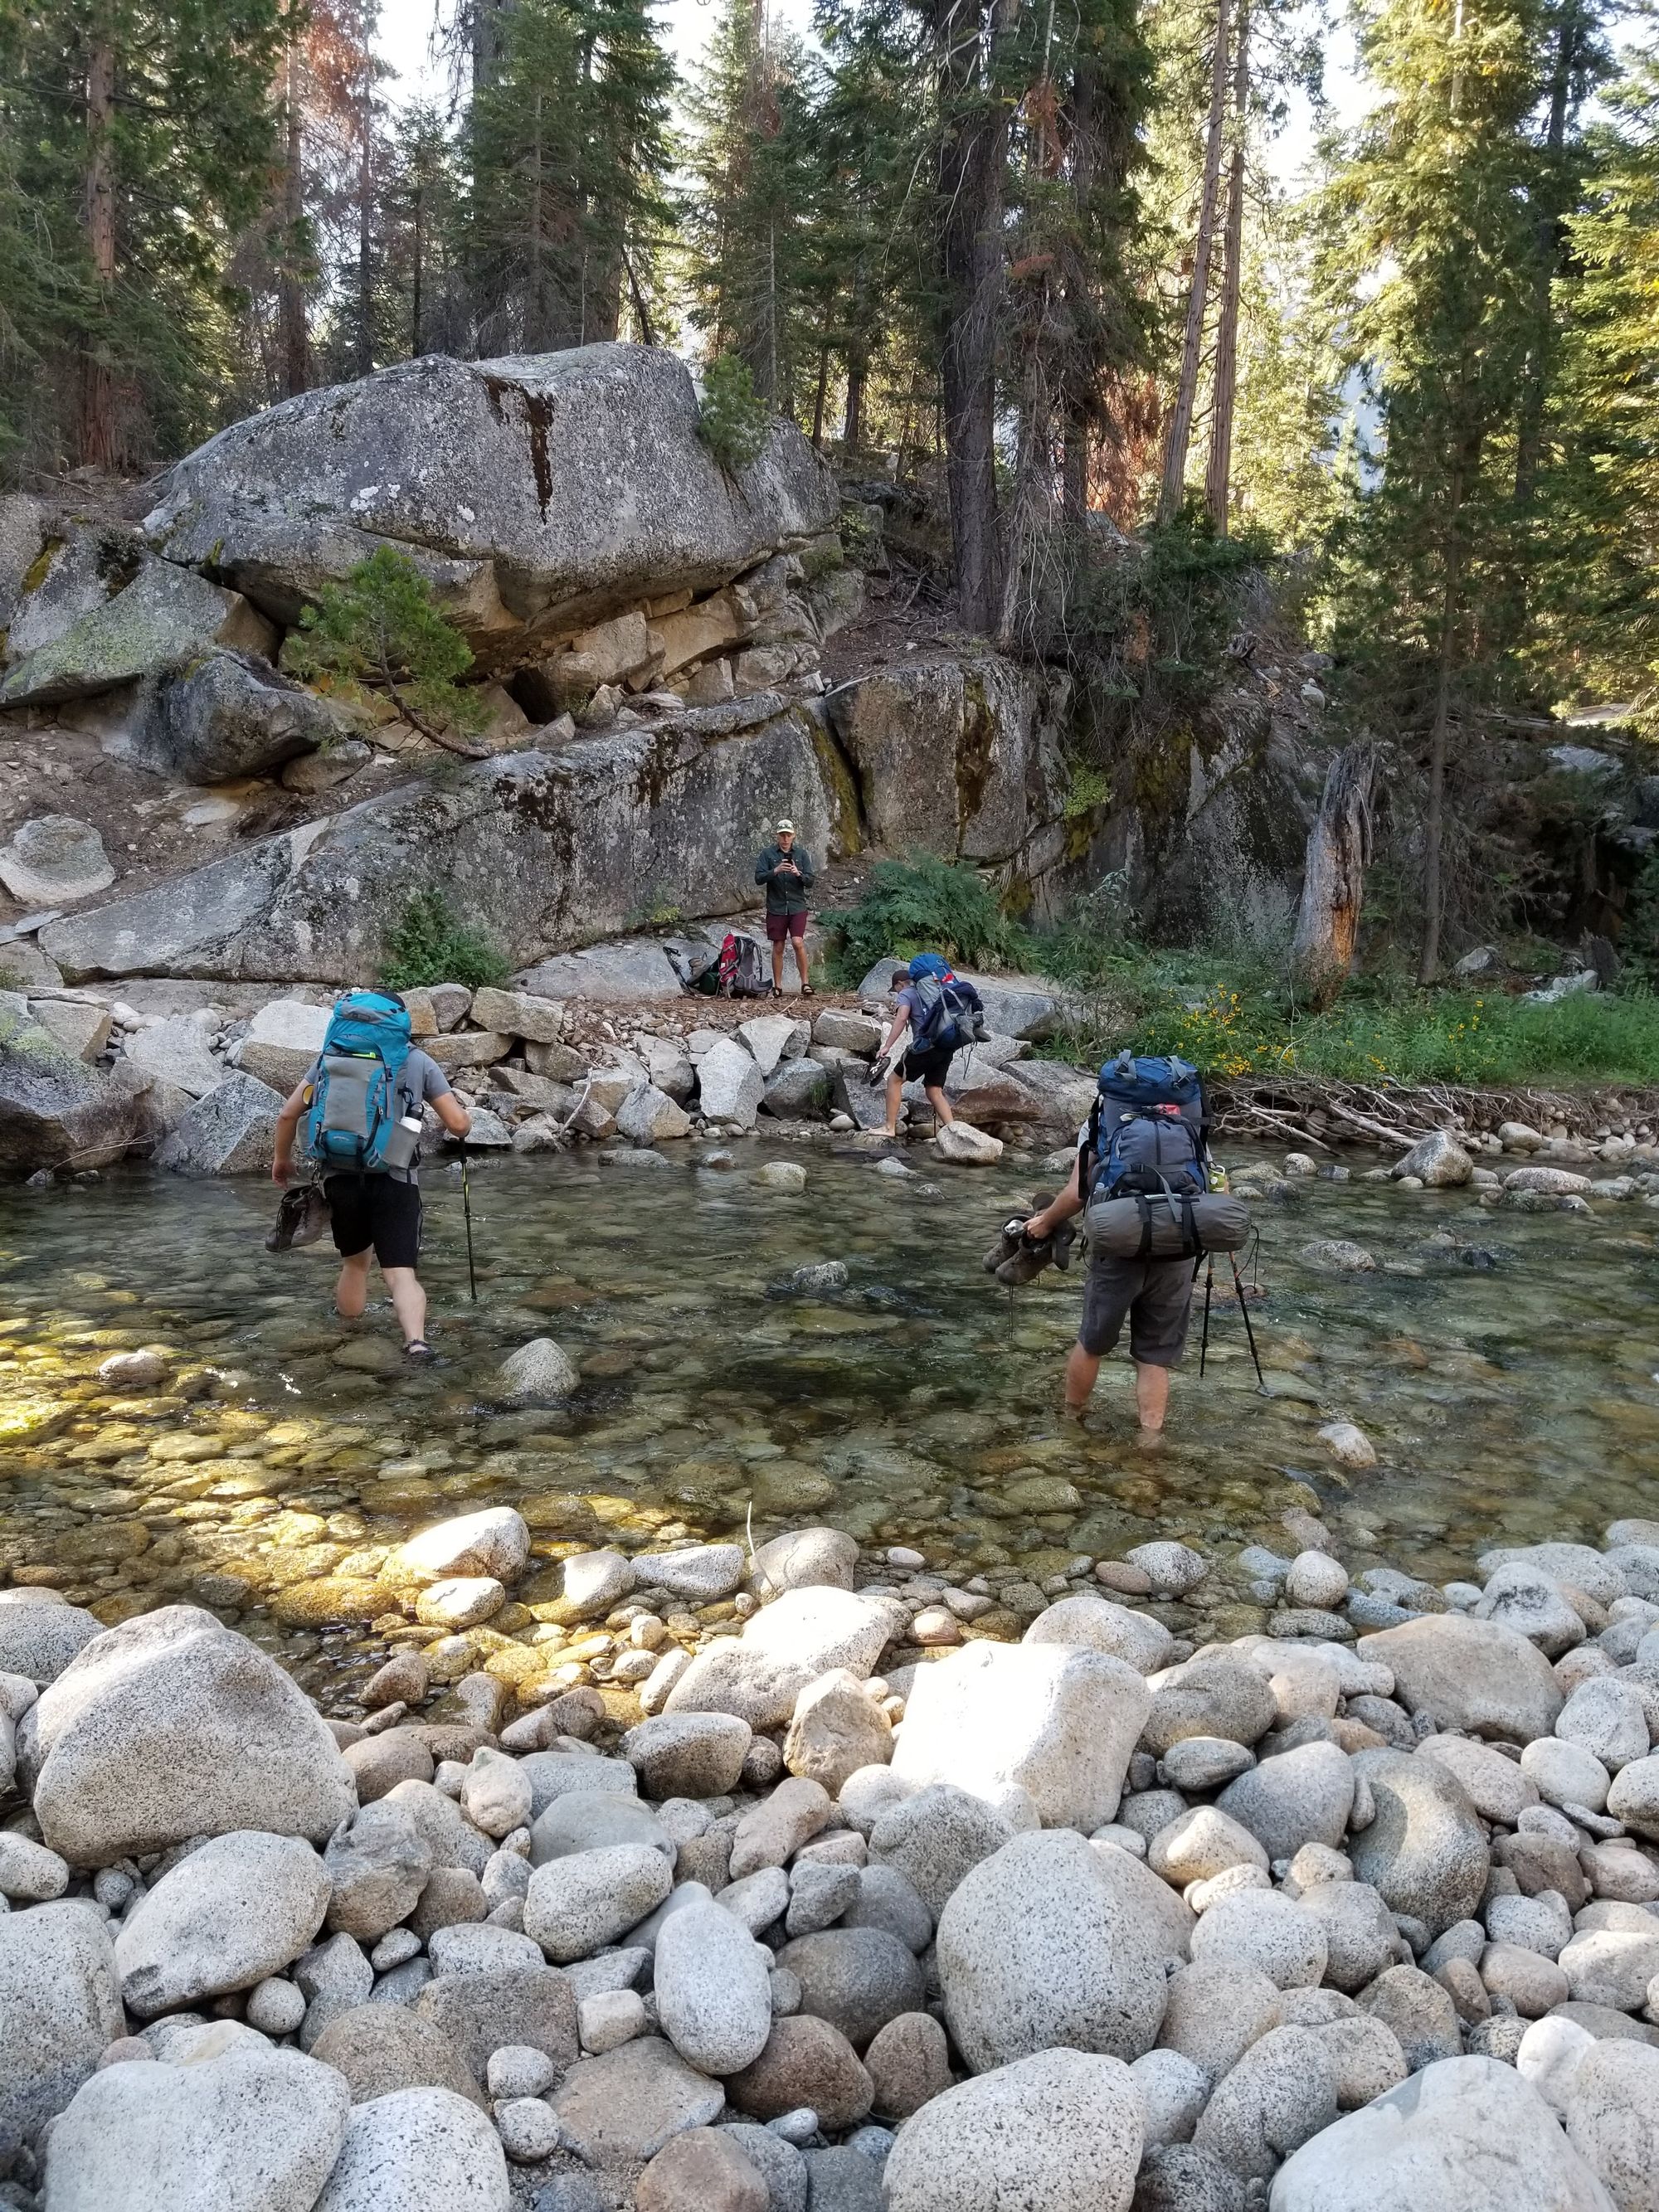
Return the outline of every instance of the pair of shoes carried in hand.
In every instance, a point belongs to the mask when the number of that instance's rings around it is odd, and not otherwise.
[[[1074,1223],[1069,1219],[1060,1224],[1048,1236],[1033,1240],[1026,1234],[1027,1216],[1015,1216],[1005,1224],[996,1241],[985,1255],[983,1267],[1006,1287],[1024,1287],[1051,1264],[1064,1271],[1068,1269],[1077,1232]],[[1051,1202],[1051,1195],[1039,1193],[1033,1202],[1032,1214],[1041,1212]]]

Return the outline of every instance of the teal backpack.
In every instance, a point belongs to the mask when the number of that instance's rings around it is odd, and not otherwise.
[[[325,1170],[382,1173],[410,1164],[396,1153],[411,1148],[396,1142],[401,1116],[412,1109],[404,1074],[410,1048],[410,1016],[400,1000],[380,992],[347,993],[336,1003],[326,1034],[305,1127],[304,1146],[308,1158]]]

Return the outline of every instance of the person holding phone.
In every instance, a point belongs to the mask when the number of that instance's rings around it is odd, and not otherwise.
[[[766,889],[765,927],[771,951],[774,998],[782,997],[783,952],[786,941],[791,942],[802,997],[813,997],[805,939],[808,915],[808,895],[815,876],[811,857],[796,845],[793,823],[786,817],[775,823],[775,842],[757,859],[754,880]]]

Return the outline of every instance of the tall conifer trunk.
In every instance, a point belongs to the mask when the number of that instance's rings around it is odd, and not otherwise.
[[[118,463],[113,374],[106,352],[106,328],[112,301],[116,272],[116,226],[113,127],[115,100],[116,52],[112,33],[106,21],[97,22],[88,53],[85,90],[85,155],[83,175],[83,213],[95,289],[94,320],[81,337],[78,459],[82,465],[112,470]]]
[[[1243,225],[1246,175],[1246,140],[1250,85],[1249,0],[1239,0],[1234,69],[1231,147],[1224,244],[1223,277],[1217,326],[1211,444],[1206,475],[1206,502],[1218,536],[1227,535],[1230,504],[1231,455],[1236,404],[1238,326],[1242,277]]]
[[[366,15],[361,23],[362,50],[359,127],[357,318],[356,338],[356,367],[358,376],[370,375],[374,368],[374,60],[369,34],[369,20]]]
[[[301,33],[296,27],[290,32],[287,46],[284,90],[285,150],[283,198],[283,258],[277,283],[279,333],[285,395],[291,398],[308,389],[308,350],[305,295],[297,260],[305,215],[303,87],[304,52]]]
[[[1448,495],[1449,508],[1440,629],[1428,768],[1427,801],[1425,817],[1424,936],[1418,981],[1425,987],[1435,981],[1438,972],[1444,902],[1443,865],[1445,777],[1462,578],[1464,471],[1462,463],[1454,471]]]
[[[996,332],[1002,297],[1006,166],[1010,107],[997,94],[1001,46],[1017,20],[1018,0],[995,0],[994,14],[975,17],[969,0],[945,0],[936,17],[945,123],[939,185],[945,212],[940,257],[945,301],[940,368],[955,574],[962,622],[970,629],[989,633],[999,621],[1000,572],[995,474]]]
[[[1177,381],[1166,432],[1158,516],[1161,523],[1173,520],[1182,504],[1200,369],[1224,130],[1229,53],[1229,0],[1218,0],[1208,117],[1191,282]]]

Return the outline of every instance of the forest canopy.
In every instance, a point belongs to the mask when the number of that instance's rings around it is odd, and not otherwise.
[[[434,19],[442,98],[399,105],[376,54],[377,0],[0,0],[0,471],[23,485],[77,468],[142,476],[225,422],[310,388],[432,350],[477,357],[621,338],[743,367],[761,402],[793,418],[843,469],[927,485],[949,516],[954,619],[1018,653],[1084,659],[1124,608],[1102,565],[1129,540],[1186,578],[1261,570],[1288,618],[1332,654],[1368,727],[1406,735],[1423,765],[1427,851],[1438,854],[1449,770],[1488,720],[1588,702],[1659,713],[1659,49],[1651,19],[1590,0],[1350,0],[1360,94],[1343,129],[1322,103],[1322,58],[1335,16],[1308,0],[816,0],[810,37],[773,18],[766,0],[721,0],[702,61],[681,77],[651,0],[466,0]],[[1316,155],[1292,184],[1276,148],[1292,106],[1316,123]],[[1431,973],[1442,894],[1433,866],[1425,881]]]

